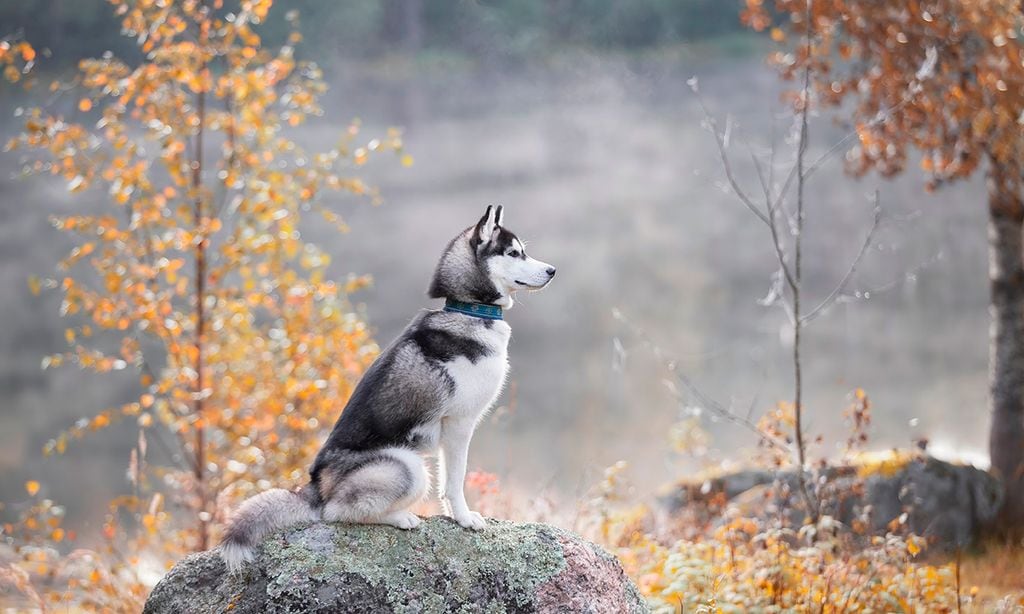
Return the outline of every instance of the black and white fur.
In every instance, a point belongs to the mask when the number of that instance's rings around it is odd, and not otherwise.
[[[421,520],[408,509],[423,498],[428,490],[429,478],[423,456],[437,454],[437,493],[446,512],[462,526],[479,531],[485,526],[484,518],[468,507],[463,490],[470,439],[481,418],[493,404],[505,383],[510,327],[502,320],[489,320],[454,312],[429,310],[421,313],[366,371],[310,470],[310,483],[298,490],[272,489],[244,502],[234,515],[221,544],[221,555],[232,571],[254,558],[254,548],[271,532],[293,524],[317,520],[390,525],[404,529],[415,529]],[[478,223],[459,234],[448,245],[437,265],[428,296],[511,308],[514,291],[546,287],[556,272],[552,266],[527,256],[523,243],[502,225],[502,206],[490,206]]]

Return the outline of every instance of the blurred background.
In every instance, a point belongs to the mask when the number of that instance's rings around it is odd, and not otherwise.
[[[760,305],[777,267],[766,230],[726,188],[722,163],[687,80],[695,75],[712,114],[734,118],[730,153],[741,183],[758,192],[748,148],[760,156],[776,148],[777,175],[784,175],[793,159],[791,114],[779,98],[785,87],[763,60],[770,41],[740,26],[740,2],[701,0],[372,0],[354,3],[311,0],[274,5],[273,14],[299,8],[305,37],[297,53],[320,63],[331,86],[323,118],[292,130],[293,138],[311,148],[329,146],[351,118],[361,118],[367,135],[401,126],[413,166],[382,158],[367,167],[364,176],[381,190],[382,205],[342,196],[329,203],[352,227],[346,236],[320,225],[302,231],[333,254],[332,275],[370,274],[375,283],[352,297],[385,346],[428,301],[424,293],[436,259],[451,236],[477,220],[488,203],[505,204],[507,226],[528,242],[531,254],[559,267],[558,279],[542,293],[520,297],[507,318],[513,329],[510,385],[473,443],[470,466],[497,474],[504,484],[574,499],[615,460],[630,462],[629,477],[642,495],[711,461],[739,462],[754,441],[746,432],[703,416],[710,435],[706,453],[692,456],[676,450],[669,436],[672,425],[701,409],[696,401],[680,403],[665,383],[670,376],[635,330],[640,328],[709,396],[755,417],[792,395],[791,330],[782,309]],[[812,454],[831,455],[844,437],[843,413],[852,390],[861,386],[875,402],[875,446],[901,446],[927,436],[935,454],[984,460],[987,339],[987,300],[984,192],[978,178],[927,195],[921,175],[910,171],[894,180],[845,176],[841,150],[808,183],[805,265],[809,303],[823,299],[844,275],[872,221],[870,194],[877,188],[885,219],[848,289],[851,294],[806,329],[805,377],[808,432],[825,437]],[[25,280],[50,274],[72,243],[48,223],[48,216],[101,205],[70,197],[63,182],[21,177],[18,153],[4,153],[0,163],[0,501],[20,494],[30,476],[79,501],[68,515],[87,526],[123,488],[133,426],[122,424],[73,445],[63,457],[42,459],[42,444],[81,417],[138,396],[136,378],[129,373],[99,377],[71,368],[40,370],[40,359],[65,347],[57,293],[31,294]],[[0,1],[0,24],[53,54],[45,70],[71,72],[76,59],[110,51],[132,59],[137,47],[120,34],[110,6],[99,0]],[[0,136],[5,141],[20,128],[15,109],[47,94],[0,88]],[[850,130],[828,114],[812,117],[810,160],[826,152]],[[272,16],[265,31],[271,45],[286,35]],[[73,109],[75,99],[52,102]]]

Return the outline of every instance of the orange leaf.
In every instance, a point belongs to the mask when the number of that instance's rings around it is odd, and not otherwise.
[[[38,492],[40,488],[40,482],[34,480],[26,481],[25,488],[30,496],[35,496]]]

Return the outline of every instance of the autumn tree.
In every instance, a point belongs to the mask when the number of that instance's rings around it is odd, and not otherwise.
[[[748,0],[742,19],[755,30],[771,29],[772,38],[783,46],[770,57],[785,79],[800,79],[808,69],[817,104],[837,106],[849,100],[856,138],[846,157],[849,170],[858,175],[874,170],[888,176],[902,172],[911,160],[911,150],[920,151],[920,167],[927,174],[929,190],[983,171],[986,177],[989,223],[991,312],[990,395],[991,422],[990,449],[993,472],[1001,478],[1007,492],[1001,520],[1005,528],[1024,525],[1024,252],[1024,195],[1022,191],[1024,152],[1021,124],[1024,118],[1024,46],[1019,39],[1023,22],[1020,3],[1014,0],[915,0],[895,3],[858,0],[777,0],[771,12],[758,0]],[[803,45],[809,33],[811,45]]]
[[[25,130],[6,146],[23,157],[26,172],[60,177],[73,195],[103,203],[100,212],[53,218],[54,227],[79,238],[54,279],[31,279],[32,288],[60,291],[69,351],[46,359],[44,366],[70,364],[99,373],[132,369],[138,376],[138,396],[84,418],[48,443],[45,452],[58,455],[76,440],[126,417],[138,425],[138,439],[128,464],[129,485],[125,496],[112,502],[103,529],[104,548],[83,556],[63,556],[72,534],[62,528],[62,507],[41,496],[38,482],[25,486],[33,502],[19,523],[3,527],[23,559],[1,568],[0,583],[6,578],[43,607],[49,597],[32,586],[53,587],[50,596],[100,611],[136,611],[147,590],[139,570],[151,562],[160,570],[187,550],[209,548],[227,505],[270,486],[298,481],[361,373],[377,352],[364,321],[350,308],[345,296],[366,282],[357,276],[338,284],[326,278],[329,255],[301,237],[301,224],[310,215],[344,229],[342,218],[320,201],[329,192],[373,199],[376,193],[355,174],[374,152],[402,150],[398,132],[361,144],[359,122],[350,123],[329,152],[308,152],[286,134],[321,112],[318,100],[326,89],[317,64],[299,59],[298,16],[288,13],[292,31],[284,47],[264,47],[256,28],[267,18],[272,0],[245,0],[226,9],[221,0],[168,2],[110,0],[126,34],[138,42],[143,60],[133,64],[109,55],[80,62],[77,77],[50,87],[59,97],[73,96],[75,111],[69,118],[40,107],[25,113]],[[11,80],[35,57],[29,45],[4,43]],[[166,452],[150,459],[154,443]]]

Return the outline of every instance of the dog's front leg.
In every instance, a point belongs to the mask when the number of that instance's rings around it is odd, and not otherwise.
[[[439,468],[443,470],[443,475],[438,475],[438,482],[443,485],[439,495],[447,513],[458,522],[461,526],[475,530],[483,529],[487,524],[479,513],[470,510],[465,499],[464,486],[469,445],[475,426],[475,420],[448,417],[442,420],[440,447],[441,451]]]

